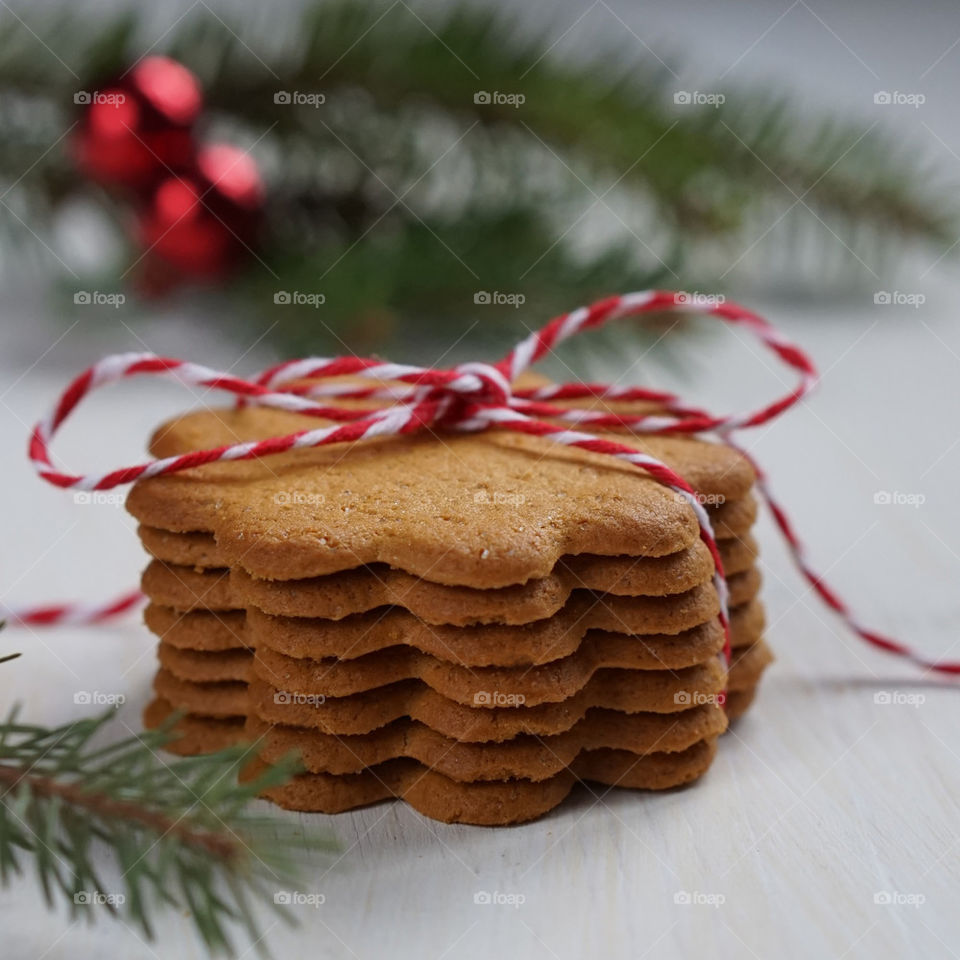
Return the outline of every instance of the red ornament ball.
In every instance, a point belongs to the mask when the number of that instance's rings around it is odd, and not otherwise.
[[[194,170],[189,175],[164,179],[156,188],[139,221],[139,238],[150,258],[173,268],[184,280],[214,280],[222,278],[248,253],[254,240],[264,197],[264,187],[257,166],[249,155],[232,146],[216,144],[199,149]]]
[[[73,145],[76,162],[88,177],[102,183],[143,189],[156,182],[158,178],[187,169],[195,154],[193,127],[202,107],[202,96],[198,80],[186,67],[166,57],[150,56],[140,61],[125,75],[103,90],[81,94],[81,99],[87,102],[86,112]]]

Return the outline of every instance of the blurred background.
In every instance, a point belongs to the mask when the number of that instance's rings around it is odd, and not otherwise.
[[[891,294],[887,319],[921,295],[935,265],[952,263],[960,218],[954,190],[960,135],[951,104],[960,65],[960,22],[947,2],[918,6],[766,2],[639,5],[617,0],[513,4],[315,0],[261,5],[238,3],[48,3],[0,7],[0,249],[4,268],[5,362],[25,362],[67,329],[71,362],[117,346],[200,352],[206,342],[273,355],[382,350],[401,360],[506,348],[528,324],[607,293],[656,285],[700,293],[801,302],[814,314],[833,303],[856,309]]]

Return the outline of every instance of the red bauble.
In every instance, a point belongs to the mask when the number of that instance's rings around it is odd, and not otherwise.
[[[187,169],[193,159],[195,150],[192,128],[203,104],[198,80],[186,67],[166,57],[150,56],[140,61],[124,76],[103,90],[84,94],[88,104],[79,132],[72,143],[76,161],[87,176],[100,182],[140,189],[148,187],[161,177]]]
[[[244,152],[228,145],[211,145],[198,151],[194,170],[190,175],[165,179],[157,187],[139,221],[139,238],[146,250],[150,266],[151,286],[156,287],[156,277],[163,275],[165,287],[184,280],[207,281],[221,279],[244,257],[254,240],[264,197],[263,184],[254,161]]]
[[[211,281],[223,278],[251,248],[258,227],[264,199],[264,189],[257,166],[247,154],[229,145],[198,146],[192,130],[203,105],[198,79],[185,67],[165,57],[150,56],[137,63],[128,73],[100,91],[78,95],[88,105],[73,146],[78,165],[88,177],[103,183],[132,189],[137,210],[135,234],[144,251],[140,259],[140,287],[147,293],[161,293],[190,281]]]

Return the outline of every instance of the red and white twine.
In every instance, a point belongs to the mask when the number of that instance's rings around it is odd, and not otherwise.
[[[757,314],[730,302],[693,302],[670,291],[645,291],[612,297],[557,317],[522,341],[497,364],[465,363],[445,371],[354,357],[313,358],[283,362],[249,381],[187,361],[146,354],[123,354],[106,357],[75,379],[66,389],[51,414],[35,426],[29,443],[29,456],[39,476],[62,489],[104,491],[146,477],[170,474],[212,462],[260,458],[292,450],[358,441],[373,436],[412,434],[425,429],[474,432],[498,428],[537,436],[625,461],[684,497],[696,514],[702,539],[712,553],[729,655],[726,581],[708,513],[687,481],[663,462],[609,438],[595,436],[581,428],[626,430],[638,434],[719,434],[729,443],[735,431],[768,423],[802,399],[817,383],[817,371],[807,355]],[[529,389],[511,388],[517,377],[565,340],[619,318],[676,310],[714,317],[750,332],[799,376],[792,391],[754,412],[717,416],[682,403],[675,395],[653,390],[593,383],[561,384]],[[101,473],[72,476],[55,468],[49,447],[59,428],[88,394],[115,381],[141,375],[150,375],[232,394],[238,403],[263,406],[333,421],[331,425],[270,438],[197,451]],[[861,626],[844,603],[808,564],[804,551],[782,507],[771,498],[764,473],[755,463],[760,489],[803,575],[822,599],[867,643],[936,671],[960,675],[960,662],[932,662],[902,644]],[[28,624],[100,623],[125,612],[141,599],[135,592],[99,608],[67,605],[20,611],[10,618]],[[633,415],[563,407],[556,402],[586,398],[654,402],[666,413]],[[389,405],[351,410],[323,405],[326,397],[387,401]],[[305,384],[301,381],[350,375],[379,382],[379,387],[326,382]]]

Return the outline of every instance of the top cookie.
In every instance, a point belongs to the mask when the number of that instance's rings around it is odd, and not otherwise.
[[[688,548],[699,535],[694,513],[683,498],[626,464],[539,438],[493,430],[482,434],[451,434],[377,438],[354,444],[290,452],[260,460],[214,463],[175,475],[140,480],[127,498],[128,509],[140,522],[172,531],[210,531],[229,562],[259,578],[284,580],[319,576],[380,562],[441,584],[493,589],[548,575],[563,554],[662,556]],[[149,448],[156,457],[316,428],[325,422],[266,408],[194,412],[159,428]],[[618,433],[615,438],[667,462],[704,495],[735,500],[746,496],[755,478],[747,461],[729,447],[686,438],[634,438]]]

